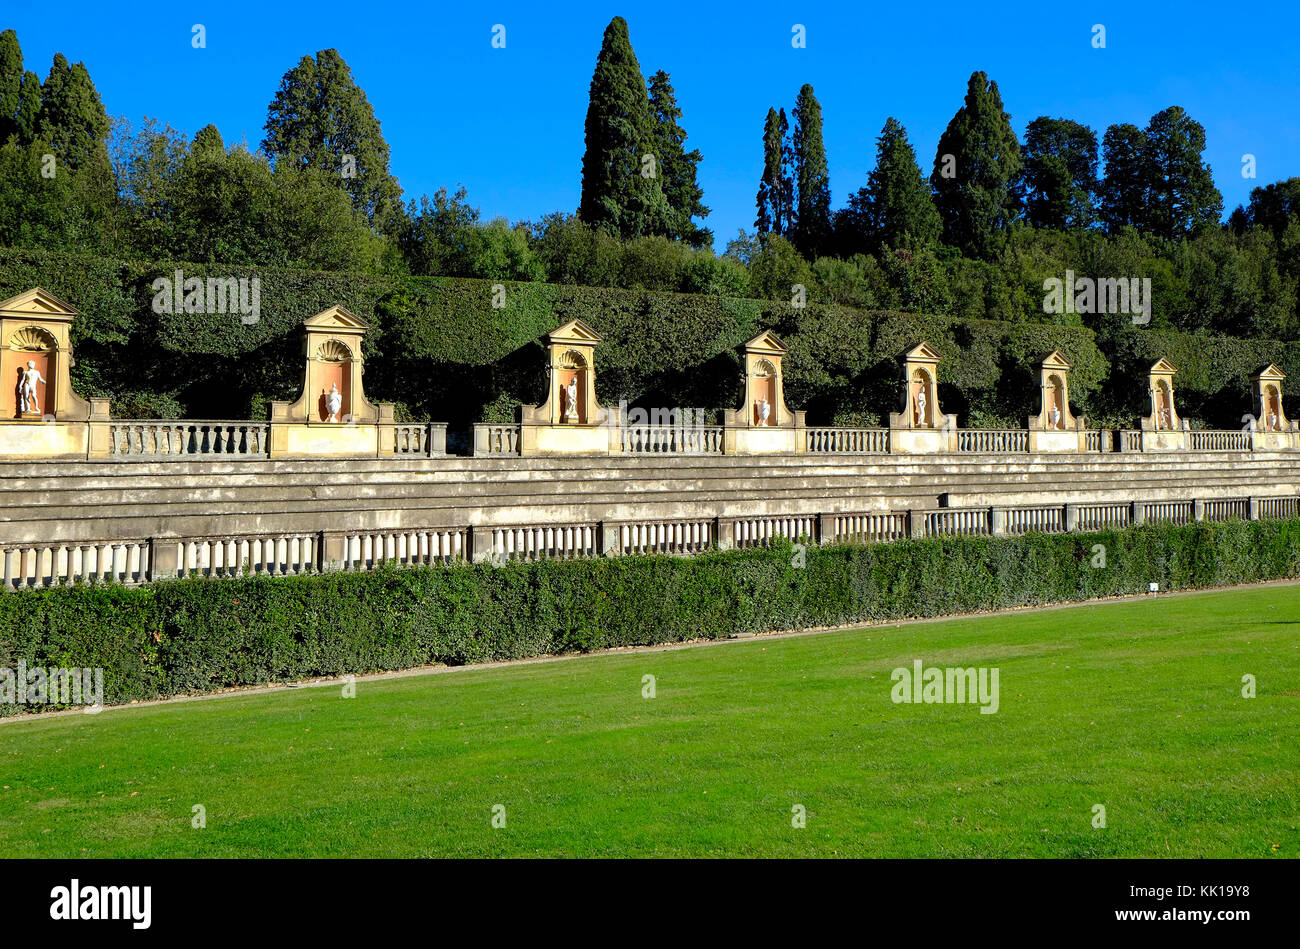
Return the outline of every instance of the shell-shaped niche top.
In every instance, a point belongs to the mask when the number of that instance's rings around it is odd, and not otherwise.
[[[327,339],[318,346],[315,356],[316,360],[327,362],[340,362],[352,360],[352,352],[346,345],[336,339]]]
[[[776,377],[776,370],[774,364],[766,359],[759,359],[755,365],[755,376],[762,378]]]
[[[587,363],[582,354],[574,350],[568,350],[562,354],[558,362],[559,369],[579,370],[587,368]]]
[[[27,326],[16,331],[10,338],[8,344],[10,349],[16,350],[37,352],[50,350],[56,348],[56,342],[53,336],[45,330],[36,326]]]

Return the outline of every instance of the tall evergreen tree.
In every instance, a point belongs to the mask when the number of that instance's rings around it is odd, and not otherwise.
[[[22,77],[16,121],[16,132],[19,142],[26,144],[34,140],[40,122],[41,100],[41,81],[38,74],[29,70]]]
[[[1096,133],[1089,127],[1069,120],[1041,116],[1028,123],[1023,150],[1022,200],[1026,219],[1032,226],[1057,230],[1091,226],[1096,219],[1098,145]]]
[[[654,120],[653,130],[660,182],[671,213],[669,236],[698,248],[712,242],[712,232],[695,224],[693,217],[706,218],[710,212],[702,203],[703,192],[697,181],[697,169],[702,156],[698,148],[687,152],[684,145],[687,134],[678,121],[682,115],[667,71],[659,70],[649,80],[649,106]]]
[[[578,215],[582,221],[623,238],[667,234],[670,229],[670,212],[657,167],[653,176],[646,173],[650,166],[645,160],[655,152],[654,124],[646,84],[633,50],[626,21],[616,16],[607,26],[589,90],[589,104],[585,124],[585,150],[582,168],[582,187]]]
[[[92,165],[107,167],[107,141],[110,125],[105,109],[85,66],[79,62],[70,66],[63,54],[57,53],[54,58],[52,66],[41,92],[41,105],[36,134],[52,148],[61,161],[74,168]]]
[[[0,32],[0,145],[4,144],[18,132],[18,117],[20,105],[22,80],[24,72],[22,55],[16,32],[11,29]]]
[[[190,148],[191,154],[204,157],[225,157],[224,141],[218,129],[212,124],[208,124],[201,129],[196,134]]]
[[[942,223],[904,127],[895,118],[889,117],[877,141],[876,165],[869,176],[867,185],[850,198],[847,220],[856,231],[863,246],[845,248],[850,252],[865,250],[874,253],[884,246],[897,247],[906,243],[930,243],[938,240],[942,230]]]
[[[334,177],[350,196],[353,205],[379,232],[391,229],[402,214],[401,189],[389,170],[390,150],[382,134],[381,126],[363,90],[355,82],[349,67],[335,48],[318,51],[315,58],[305,56],[283,76],[279,89],[269,105],[262,149],[275,163],[315,169]]]
[[[1223,207],[1222,196],[1215,186],[1210,168],[1202,160],[1206,139],[1204,127],[1192,118],[1180,107],[1174,106],[1161,111],[1152,117],[1145,131],[1144,160],[1148,229],[1165,238],[1180,236],[1207,224],[1217,223]]]
[[[1000,243],[1002,235],[1018,211],[1014,186],[1021,169],[1019,142],[1013,132],[996,84],[979,71],[971,75],[964,104],[953,117],[939,141],[931,183],[944,226],[945,240],[970,255],[989,257]]]
[[[805,84],[800,89],[793,113],[795,121],[794,142],[795,175],[797,194],[797,221],[795,227],[795,243],[803,254],[810,259],[825,251],[829,244],[831,231],[829,175],[823,137],[821,108],[811,85]]]
[[[765,121],[763,138],[764,168],[757,196],[757,215],[755,226],[759,237],[768,234],[787,235],[792,232],[795,216],[793,204],[794,184],[791,168],[793,155],[789,140],[789,123],[784,109],[769,108]]]
[[[1111,233],[1125,226],[1145,228],[1147,215],[1144,158],[1146,152],[1145,133],[1135,125],[1123,123],[1110,126],[1103,135],[1102,152],[1105,168],[1105,176],[1101,185],[1100,218]]]

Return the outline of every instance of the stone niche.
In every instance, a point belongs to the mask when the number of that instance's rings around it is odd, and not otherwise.
[[[890,451],[901,453],[952,452],[957,451],[957,416],[943,413],[940,409],[937,388],[937,367],[941,357],[937,351],[925,341],[901,356],[903,372],[902,411],[889,414]]]
[[[1069,402],[1069,373],[1071,365],[1060,352],[1054,350],[1039,363],[1041,394],[1039,414],[1028,418],[1029,448],[1031,452],[1074,452],[1086,450],[1086,418],[1072,415]]]
[[[1297,432],[1297,424],[1287,419],[1283,405],[1283,382],[1286,376],[1277,366],[1270,364],[1252,376],[1254,403],[1253,447],[1257,449],[1274,450],[1294,449],[1300,446],[1300,436]]]
[[[0,302],[0,370],[4,380],[0,397],[0,456],[49,457],[88,457],[96,440],[107,446],[108,430],[105,424],[110,416],[108,399],[82,399],[71,389],[70,370],[74,362],[69,332],[78,311],[45,290],[36,288]]]
[[[1149,395],[1151,408],[1150,414],[1141,420],[1143,450],[1185,451],[1190,449],[1190,434],[1187,423],[1179,417],[1175,404],[1173,379],[1178,370],[1167,358],[1163,357],[1150,367],[1148,374]]]
[[[547,398],[541,406],[520,406],[521,435],[520,454],[607,453],[617,433],[606,430],[607,411],[596,402],[594,352],[602,337],[581,319],[574,319],[548,334]]]
[[[784,399],[782,361],[788,349],[772,331],[764,331],[741,346],[744,374],[740,409],[724,411],[724,451],[728,454],[757,454],[806,451],[805,412],[789,410]]]
[[[336,305],[303,321],[305,367],[303,392],[295,402],[272,402],[270,450],[271,457],[340,456],[373,456],[392,451],[394,409],[391,403],[373,404],[366,399],[363,388],[364,359],[361,342],[369,327],[344,307]],[[331,413],[331,394],[338,392],[337,413]]]

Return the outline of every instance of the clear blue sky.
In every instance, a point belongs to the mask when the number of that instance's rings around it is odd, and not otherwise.
[[[801,83],[811,82],[822,104],[834,206],[861,186],[874,161],[874,141],[889,114],[902,120],[928,174],[939,136],[962,100],[969,73],[980,68],[997,81],[1017,134],[1036,115],[1067,116],[1102,132],[1112,122],[1140,124],[1167,105],[1181,105],[1208,130],[1207,156],[1229,213],[1253,187],[1300,173],[1300,5],[1293,3],[936,3],[568,4],[310,3],[95,3],[4,0],[0,28],[16,28],[28,66],[44,77],[55,51],[86,63],[110,115],[157,118],[191,134],[212,121],[227,140],[260,143],[266,108],[283,74],[302,56],[330,46],[339,49],[374,108],[392,150],[392,168],[409,198],[462,182],[485,218],[531,219],[577,206],[588,86],[604,28],[613,15],[624,15],[644,74],[663,68],[672,74],[690,144],[703,152],[700,177],[719,251],[740,227],[752,229],[763,117],[772,104],[790,108]],[[207,49],[191,48],[191,25],[206,25]],[[498,22],[506,26],[506,49],[491,48],[491,28]],[[807,27],[808,48],[791,48],[792,24]],[[1241,177],[1244,153],[1257,156],[1257,180]],[[1092,25],[1106,25],[1106,49],[1092,48]]]

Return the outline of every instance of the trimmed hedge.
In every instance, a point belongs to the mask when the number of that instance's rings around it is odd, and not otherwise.
[[[1300,378],[1300,343],[1201,336],[1154,330],[1107,331],[1102,337],[1083,325],[969,319],[812,303],[797,311],[786,301],[760,301],[711,295],[507,282],[504,308],[492,308],[492,281],[114,260],[55,251],[0,250],[0,297],[40,285],[72,303],[84,314],[74,326],[74,384],[82,394],[113,398],[115,416],[266,417],[269,400],[297,398],[302,357],[299,327],[303,319],[339,302],[373,326],[367,340],[366,390],[373,399],[398,403],[399,419],[430,418],[462,427],[474,421],[511,421],[516,404],[541,402],[544,392],[542,334],[575,316],[592,324],[607,340],[598,353],[597,396],[608,405],[733,407],[739,398],[740,366],[736,346],[763,329],[774,329],[789,345],[785,388],[791,405],[806,409],[811,424],[875,423],[899,407],[897,355],[925,337],[943,353],[939,379],[944,407],[967,423],[1020,425],[1038,408],[1039,391],[1034,361],[1057,348],[1074,364],[1071,393],[1076,409],[1095,418],[1138,417],[1146,412],[1145,368],[1165,353],[1179,366],[1178,391],[1183,415],[1234,429],[1250,406],[1250,373],[1271,361]],[[261,319],[248,326],[233,316],[153,313],[151,281],[178,269],[194,277],[258,275],[261,282]]]
[[[407,668],[434,662],[458,664],[625,646],[725,637],[732,634],[944,615],[1144,592],[1153,580],[1166,591],[1300,576],[1300,520],[1147,526],[1092,534],[916,540],[807,549],[805,567],[795,568],[791,546],[684,557],[661,556],[396,569],[299,577],[167,581],[143,587],[81,586],[0,594],[0,666],[104,667],[105,701],[110,704],[245,685]],[[1093,567],[1098,545],[1105,547],[1106,566]],[[3,715],[26,710],[0,706]]]

